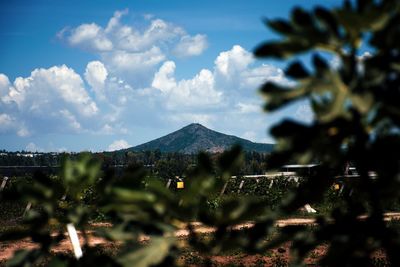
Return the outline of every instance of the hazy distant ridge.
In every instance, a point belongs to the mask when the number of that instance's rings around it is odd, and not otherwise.
[[[221,152],[229,148],[235,144],[240,144],[245,151],[270,152],[273,148],[272,144],[255,143],[245,139],[234,136],[221,133],[207,128],[200,124],[194,123],[167,135],[146,143],[133,147],[127,149],[127,150],[138,151],[156,150],[158,149],[162,152],[178,152],[188,154],[196,153],[200,151],[217,152]]]

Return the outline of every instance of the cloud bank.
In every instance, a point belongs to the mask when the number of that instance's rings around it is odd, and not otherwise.
[[[181,27],[152,16],[146,16],[145,26],[129,25],[123,22],[123,17],[129,15],[127,10],[115,12],[106,25],[102,26],[94,22],[81,24],[75,27],[66,27],[57,34],[58,38],[70,46],[87,51],[93,55],[96,59],[87,63],[84,73],[79,74],[73,69],[65,65],[34,69],[28,77],[17,77],[12,83],[5,74],[0,73],[0,134],[12,134],[22,137],[60,133],[100,135],[110,135],[120,138],[121,134],[128,138],[138,126],[156,129],[161,126],[171,125],[175,128],[191,122],[198,122],[210,127],[225,128],[240,132],[245,136],[257,141],[264,141],[259,137],[264,135],[265,123],[261,111],[261,99],[255,93],[259,86],[268,80],[284,84],[290,84],[281,69],[271,65],[257,63],[251,52],[239,45],[235,45],[225,51],[221,51],[211,64],[212,68],[203,68],[190,77],[178,78],[175,73],[186,66],[176,64],[180,58],[199,56],[208,48],[207,36],[201,33],[189,34]],[[124,139],[118,139],[106,149],[111,150],[125,148],[130,145]],[[36,148],[30,144],[29,149]]]

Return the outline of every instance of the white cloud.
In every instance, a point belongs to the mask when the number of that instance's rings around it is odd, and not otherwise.
[[[181,125],[182,124],[199,123],[207,127],[212,127],[212,124],[215,119],[214,115],[209,114],[205,114],[197,113],[199,114],[193,113],[176,113],[168,117],[169,122],[170,121]]]
[[[17,135],[20,137],[26,137],[31,135],[30,131],[28,129],[27,130],[23,124],[17,132]]]
[[[7,76],[1,73],[0,74],[0,98],[5,95],[8,91],[9,85],[10,87],[10,82]]]
[[[260,112],[262,110],[260,105],[255,104],[251,104],[239,102],[237,105],[237,109],[238,108],[240,113],[253,113]]]
[[[247,68],[254,60],[253,55],[240,46],[235,44],[231,50],[227,51],[221,52],[215,61],[215,66],[217,71],[224,76],[229,79],[233,77],[238,73],[242,71],[247,69]]]
[[[170,58],[200,55],[207,47],[207,36],[200,34],[190,35],[181,27],[151,16],[135,25],[124,23],[123,18],[129,11],[117,11],[104,27],[94,23],[81,24],[74,28],[65,28],[57,35],[70,45],[93,53],[97,58],[87,64],[84,73],[79,74],[65,65],[52,67],[47,69],[40,68],[33,70],[29,77],[19,77],[10,83],[6,75],[0,73],[0,133],[14,133],[21,137],[26,136],[53,133],[76,133],[94,135],[118,135],[130,133],[137,128],[157,128],[156,124],[176,124],[198,122],[211,127],[213,123],[220,128],[235,129],[235,133],[243,133],[243,127],[250,129],[245,135],[255,140],[260,140],[259,131],[264,135],[263,127],[254,125],[263,123],[259,97],[255,93],[259,86],[267,80],[290,84],[282,70],[271,65],[257,63],[251,53],[239,45],[218,54],[210,68],[200,68],[191,76],[181,76],[193,70],[185,70],[186,65],[178,65]],[[115,149],[129,146],[125,140],[116,140],[109,148]]]
[[[112,144],[111,143],[108,147],[107,151],[114,151],[124,149],[131,147],[132,146],[128,144],[128,142],[122,139],[118,140],[115,140]]]
[[[67,125],[70,126],[66,128],[68,129],[69,128],[74,130],[77,132],[79,132],[81,129],[81,125],[77,120],[75,116],[69,111],[65,109],[61,110],[59,112],[62,117],[64,117],[67,122]]]
[[[35,143],[31,142],[30,142],[25,148],[26,151],[31,152],[43,152],[44,150],[36,145]]]
[[[129,132],[128,129],[127,129],[120,124],[113,125],[107,123],[100,129],[99,134],[106,135],[115,135],[126,134]]]
[[[314,114],[309,104],[300,104],[297,108],[294,115],[295,117],[296,118],[303,122],[307,123],[311,122],[314,118]]]
[[[182,36],[179,43],[175,46],[174,53],[179,57],[197,56],[201,54],[203,51],[207,49],[208,45],[206,36],[202,34],[198,34],[192,37],[188,35]]]
[[[281,69],[271,65],[264,64],[258,67],[250,68],[243,71],[240,75],[241,82],[240,83],[240,87],[245,88],[250,88],[257,89],[264,83],[268,81],[274,82],[280,84],[289,85],[294,85],[294,82],[288,80],[284,75],[284,71]]]
[[[14,127],[15,120],[9,115],[7,114],[0,114],[0,132],[5,132],[9,130],[13,127]]]
[[[0,104],[0,118],[3,122],[0,131],[4,133],[14,133],[21,137],[51,133],[74,133],[94,135],[108,135],[117,136],[130,133],[136,128],[168,122],[180,126],[184,123],[198,122],[210,126],[217,121],[219,126],[224,125],[238,132],[243,133],[233,122],[243,127],[253,127],[258,123],[253,119],[262,115],[259,97],[255,93],[257,87],[266,80],[287,83],[282,70],[270,65],[256,65],[251,53],[237,44],[229,50],[221,52],[216,59],[211,69],[202,69],[191,77],[178,79],[175,73],[180,69],[174,61],[158,58],[158,54],[164,56],[159,47],[154,47],[154,57],[144,57],[143,60],[155,60],[151,65],[164,61],[162,65],[152,72],[147,70],[145,74],[151,77],[147,83],[142,80],[143,87],[119,75],[124,67],[129,71],[130,58],[135,52],[120,51],[114,52],[129,57],[124,59],[116,57],[107,61],[110,67],[110,62],[117,61],[114,66],[122,68],[116,72],[111,72],[107,64],[99,60],[89,62],[83,74],[86,82],[92,90],[87,89],[81,76],[65,65],[52,67],[48,69],[36,69],[27,77],[19,77],[11,84],[6,75],[0,75],[0,87],[5,88]],[[121,26],[120,21],[111,21],[107,27],[111,33]],[[134,72],[135,76],[146,68],[146,62],[141,62],[143,68]],[[166,26],[161,23],[152,27],[161,29]],[[261,140],[258,134],[254,140]],[[106,52],[110,57],[112,52]]]
[[[61,39],[64,40],[71,46],[80,48],[94,53],[99,57],[110,73],[127,81],[136,88],[140,88],[145,87],[145,84],[151,83],[152,76],[162,61],[166,60],[168,56],[173,53],[179,56],[196,56],[201,54],[207,47],[207,39],[205,35],[198,34],[193,36],[188,34],[183,28],[158,18],[147,17],[143,20],[137,20],[132,24],[126,24],[122,22],[123,16],[128,15],[128,9],[120,11],[116,11],[109,21],[105,28],[94,23],[87,24],[82,24],[74,28],[65,28],[56,35]]]
[[[108,33],[110,32],[117,27],[121,26],[120,25],[120,21],[121,17],[129,13],[128,9],[126,9],[119,11],[120,10],[115,11],[113,16],[109,21],[105,30],[106,33]]]
[[[177,80],[175,77],[176,64],[172,61],[166,61],[155,74],[151,86],[161,92],[161,96],[167,99],[165,102],[166,107],[171,110],[203,109],[224,110],[230,106],[236,106],[240,113],[252,113],[261,111],[261,107],[249,104],[248,98],[253,104],[256,89],[267,80],[289,85],[293,84],[286,79],[282,70],[271,65],[264,64],[260,66],[252,66],[254,59],[250,52],[238,45],[234,45],[230,50],[221,52],[214,62],[214,71],[203,69],[191,79],[185,79]]]
[[[20,137],[26,137],[30,135],[31,134],[26,128],[24,124],[25,123],[18,120],[14,117],[8,114],[3,113],[1,114],[0,115],[0,133],[10,133],[14,132]]]
[[[221,101],[223,93],[216,90],[215,85],[214,76],[211,70],[203,69],[195,76],[191,79],[184,79],[176,82],[174,77],[175,63],[171,61],[166,61],[161,67],[154,77],[152,84],[153,87],[161,91],[167,99],[166,106],[170,109],[178,109],[190,107],[190,108],[203,107],[208,107],[218,105]]]
[[[88,83],[94,91],[97,97],[101,99],[105,99],[104,90],[105,82],[107,78],[108,74],[108,72],[103,63],[99,61],[92,61],[87,64],[87,66],[85,72],[85,78]]]
[[[125,72],[136,72],[144,69],[147,70],[150,68],[155,66],[164,60],[165,56],[159,47],[154,46],[149,49],[145,51],[141,52],[129,52],[121,50],[114,51],[109,53],[103,54],[103,59],[109,67],[111,69],[116,73]]]
[[[71,46],[79,46],[87,50],[92,50],[100,52],[109,51],[113,49],[113,45],[111,41],[107,38],[103,29],[95,23],[89,24],[83,24],[74,29],[70,30],[70,35],[66,38]],[[58,35],[62,37],[62,34]]]
[[[76,132],[82,129],[81,122],[88,122],[99,114],[99,109],[86,90],[82,78],[72,69],[62,64],[62,66],[55,66],[48,69],[35,69],[28,78],[17,77],[13,84],[9,84],[7,90],[6,94],[2,96],[0,103],[1,111],[7,116],[13,120],[13,124],[8,126],[9,130],[15,131],[18,136],[24,137],[36,133],[60,131],[69,131]]]
[[[170,91],[177,86],[174,76],[174,74],[176,66],[174,62],[172,61],[166,61],[155,74],[152,84],[153,87],[165,93],[170,92]]]
[[[95,115],[98,111],[98,108],[87,93],[85,89],[81,77],[73,70],[62,64],[62,66],[55,66],[48,69],[36,69],[32,72],[30,77],[26,78],[18,77],[14,82],[13,86],[10,86],[8,94],[2,98],[3,102],[7,104],[15,103],[21,112],[29,112],[33,114],[47,113],[53,110],[54,105],[64,105],[78,113],[88,117]]]
[[[271,81],[282,84],[291,86],[294,83],[285,78],[283,70],[272,65],[268,64],[263,64],[255,67],[255,59],[251,53],[239,45],[235,45],[230,50],[221,52],[214,62],[214,74],[216,82],[216,87],[229,91],[232,94],[234,90],[238,95],[234,96],[238,98],[243,98],[243,96],[250,96],[254,97],[255,90],[257,90],[261,85],[267,81]]]

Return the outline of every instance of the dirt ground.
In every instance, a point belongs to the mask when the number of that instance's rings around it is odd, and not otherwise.
[[[288,243],[282,247],[274,249],[267,255],[245,255],[241,254],[233,255],[213,256],[209,259],[214,263],[223,266],[233,263],[237,266],[243,265],[246,266],[278,266],[289,260],[290,244]],[[33,249],[37,247],[30,239],[23,239],[23,240],[8,242],[0,242],[0,262],[3,262],[12,257],[17,250],[26,249]],[[283,227],[289,225],[315,225],[315,219],[311,218],[291,218],[289,219],[279,220],[275,223],[277,227]],[[310,253],[310,255],[305,262],[311,266],[314,266],[318,260],[325,252],[327,248],[326,246],[320,246]],[[72,246],[68,238],[60,242],[59,245],[53,248],[53,253],[72,253]],[[214,228],[204,226],[198,223],[194,223],[193,225],[197,233],[204,234],[211,233],[216,230]],[[98,237],[93,236],[89,232],[89,240],[90,246],[105,245],[110,242]],[[394,220],[400,220],[400,213],[385,213],[385,221]],[[180,237],[185,237],[190,234],[187,230],[182,229],[175,232],[175,236]],[[251,223],[244,224],[238,225],[234,229],[250,228],[253,224]],[[93,224],[92,227],[110,227],[110,224]],[[81,244],[83,244],[82,236],[78,232]],[[149,238],[144,236],[141,240],[145,241]],[[360,219],[364,219],[367,217],[360,217]],[[378,257],[383,256],[378,253]],[[194,255],[200,257],[202,255]]]

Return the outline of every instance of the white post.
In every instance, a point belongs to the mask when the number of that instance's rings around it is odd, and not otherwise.
[[[32,204],[30,201],[27,205],[23,214],[23,216],[25,216],[27,212],[31,209],[32,205]]]
[[[9,179],[6,175],[4,178],[3,176],[3,180],[1,185],[0,186],[0,191],[1,193],[4,189],[6,185],[8,179]]]
[[[169,188],[172,181],[173,180],[169,179],[166,185],[167,190]]]
[[[241,193],[240,192],[244,184],[244,180],[242,180],[239,186],[239,188],[237,192],[237,193]]]
[[[273,185],[274,181],[273,179],[272,179],[269,185],[269,189],[271,189]]]
[[[353,189],[351,189],[350,193],[349,191],[349,196],[352,196],[353,192]]]
[[[68,223],[70,224],[67,224],[67,228],[68,234],[70,238],[70,241],[72,245],[74,254],[76,259],[77,259],[81,258],[83,254],[80,244],[76,229],[72,223]]]
[[[221,197],[224,193],[229,182],[229,180],[227,180],[224,185],[220,193],[220,195]]]
[[[339,191],[338,195],[340,196],[342,193],[344,189],[344,186],[346,185],[342,184],[342,186]]]
[[[315,213],[318,212],[309,205],[310,204],[305,204],[304,207],[306,209],[307,213]]]

